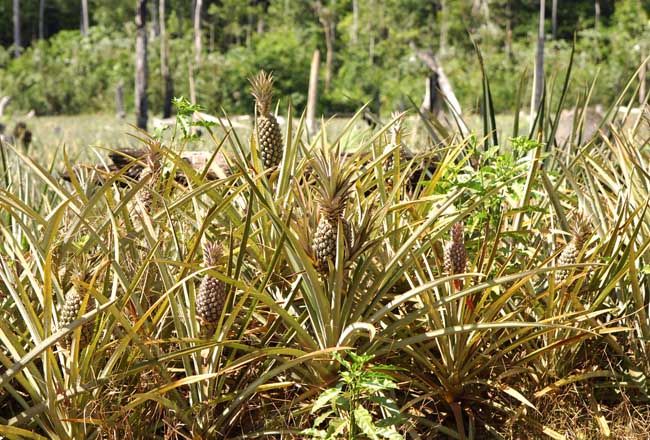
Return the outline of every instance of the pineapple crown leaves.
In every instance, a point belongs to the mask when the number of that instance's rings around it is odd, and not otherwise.
[[[464,243],[464,239],[463,235],[464,231],[464,227],[462,221],[456,223],[452,226],[450,231],[453,244],[454,243]]]
[[[581,212],[577,212],[572,215],[570,229],[571,239],[566,241],[571,242],[580,247],[585,243],[592,232],[591,222],[588,216]]]
[[[142,158],[145,167],[149,169],[153,173],[159,172],[162,167],[162,157],[161,146],[160,142],[152,140],[148,140],[145,145],[145,153]]]
[[[203,245],[203,261],[206,266],[216,266],[223,254],[223,247],[219,242],[215,241],[206,241]]]
[[[312,165],[316,176],[317,182],[316,189],[320,208],[325,214],[334,217],[341,215],[350,196],[351,190],[355,182],[354,168],[347,166],[344,162],[344,156],[340,155],[338,149],[327,151],[321,151],[315,155],[312,161]]]
[[[259,115],[268,115],[270,110],[271,103],[273,92],[273,85],[274,81],[272,73],[266,73],[263,69],[256,75],[249,79],[251,86],[251,93],[254,97],[256,101],[256,105]]]
[[[394,122],[390,129],[391,140],[391,144],[393,147],[401,144],[401,139],[403,130],[403,126],[404,118],[407,112],[392,112],[391,117],[394,121]]]

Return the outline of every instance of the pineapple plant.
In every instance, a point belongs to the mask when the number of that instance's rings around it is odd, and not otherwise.
[[[392,153],[385,159],[383,167],[384,173],[388,175],[387,180],[389,185],[393,185],[393,169],[395,165],[395,159],[398,158],[398,167],[401,167],[416,156],[414,154],[402,141],[403,123],[403,118],[404,114],[400,114],[397,112],[393,112],[391,116],[396,121],[390,129],[391,141],[386,147],[384,152],[392,151]]]
[[[136,197],[149,215],[153,210],[154,197],[153,194],[156,190],[157,182],[161,172],[161,162],[160,158],[159,145],[151,144],[147,146],[147,153],[145,154],[144,161],[145,166],[139,176],[139,180],[142,181],[148,180],[141,188]]]
[[[580,253],[581,253],[588,238],[591,233],[591,228],[588,221],[582,215],[577,215],[573,222],[571,234],[571,239],[560,255],[557,261],[559,266],[577,264]],[[556,273],[556,282],[559,284],[567,280],[571,271],[572,270],[558,270]]]
[[[65,301],[61,308],[61,312],[59,322],[59,328],[65,327],[85,313],[95,308],[95,302],[92,298],[88,298],[85,308],[82,309],[84,297],[84,293],[80,283],[76,280],[65,296]],[[92,321],[84,324],[81,329],[81,333],[79,343],[80,348],[85,347],[90,341],[92,337],[94,325]],[[67,349],[71,347],[74,336],[74,332],[68,334],[62,341],[63,347]]]
[[[448,275],[462,274],[462,273],[466,272],[467,262],[467,254],[464,242],[464,230],[462,222],[457,222],[451,228],[451,242],[448,243],[444,250],[444,262],[445,270]],[[463,287],[463,281],[458,279],[453,282],[455,290],[460,291]],[[470,297],[466,296],[466,302],[471,311],[475,308]]]
[[[316,185],[318,208],[320,218],[312,242],[312,247],[317,269],[322,273],[327,273],[329,269],[329,261],[335,262],[336,257],[339,222],[342,227],[345,250],[349,251],[352,245],[352,229],[348,220],[344,217],[345,211],[350,195],[351,188],[354,183],[352,169],[345,170],[341,169],[341,158],[331,153],[329,159],[324,153],[314,159],[313,166],[316,177]]]
[[[251,84],[251,92],[255,99],[257,112],[257,131],[259,143],[259,152],[261,160],[265,169],[276,167],[280,163],[283,153],[283,140],[279,125],[275,117],[271,112],[271,103],[273,92],[273,76],[261,70],[258,74],[249,80]]]
[[[196,299],[196,313],[202,324],[209,328],[215,328],[225,307],[228,292],[225,283],[208,274],[202,280],[199,289],[198,295]],[[223,253],[223,248],[218,242],[206,242],[203,247],[203,263],[206,268],[217,266]]]

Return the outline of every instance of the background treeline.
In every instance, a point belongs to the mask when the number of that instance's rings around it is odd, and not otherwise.
[[[367,101],[384,112],[422,100],[427,69],[414,57],[413,46],[435,51],[465,111],[477,109],[481,76],[471,39],[479,44],[485,59],[498,112],[508,111],[514,104],[518,78],[527,71],[531,82],[536,38],[539,2],[522,0],[324,0],[320,1],[258,0],[149,0],[147,17],[149,82],[148,93],[150,112],[161,114],[165,97],[160,62],[160,22],[164,19],[169,45],[169,62],[174,95],[190,96],[189,71],[195,72],[195,100],[213,113],[225,108],[230,113],[249,112],[253,109],[246,78],[259,69],[273,70],[277,79],[277,95],[284,100],[290,99],[300,111],[305,106],[311,57],[315,48],[321,51],[321,94],[318,109],[326,113],[351,112]],[[35,110],[37,114],[79,113],[114,110],[116,86],[122,81],[127,111],[132,110],[135,34],[135,0],[1,0],[0,5],[0,94],[13,97],[13,109]],[[600,86],[592,90],[591,103],[611,102],[649,51],[648,42],[650,0],[585,0],[547,2],[546,74],[550,84],[559,90],[564,75],[575,30],[577,47],[570,104],[588,93],[595,76]],[[21,56],[14,56],[14,20],[17,3],[19,10]],[[197,60],[195,37],[197,15],[201,35],[200,64]],[[87,6],[89,29],[83,32],[84,2]],[[161,1],[165,1],[166,17],[159,17]],[[197,5],[202,6],[198,15],[194,13]]]

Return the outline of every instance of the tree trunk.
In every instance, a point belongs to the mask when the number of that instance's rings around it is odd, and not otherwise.
[[[39,34],[39,38],[40,40],[44,39],[44,22],[45,4],[45,0],[40,0],[39,3],[38,29]]]
[[[124,102],[123,84],[123,80],[119,80],[119,81],[116,87],[115,101],[116,107],[116,116],[121,119],[124,119],[126,115],[125,111]]]
[[[82,18],[81,28],[81,32],[83,36],[87,36],[88,35],[89,23],[88,4],[88,0],[81,0]]]
[[[20,57],[21,41],[20,15],[20,0],[13,0],[13,16],[14,38],[14,57]]]
[[[136,0],[136,15],[135,19],[136,29],[136,44],[135,53],[136,57],[135,64],[135,104],[136,124],[138,128],[146,129],[148,116],[147,87],[148,66],[147,65],[147,46],[146,23],[146,12],[147,0]]]
[[[182,15],[183,9],[181,3],[182,2],[177,1],[176,4],[176,12],[175,10],[178,26],[178,36],[182,38],[184,33],[183,30],[183,13]]]
[[[201,31],[201,13],[203,1],[201,0],[196,0],[195,5],[193,20],[194,20],[194,36],[195,58],[195,63],[197,68],[200,67],[201,61],[202,44]]]
[[[307,127],[310,133],[315,133],[317,128],[315,116],[317,101],[320,54],[319,50],[315,50],[312,58],[308,93],[307,112],[306,117]]]
[[[358,0],[353,0],[353,17],[352,34],[351,38],[352,44],[356,45],[358,42],[359,17],[359,11]]]
[[[151,28],[153,40],[160,36],[160,28],[159,9],[159,5],[156,5],[156,1],[153,1],[151,6],[151,10],[152,30]]]
[[[462,113],[459,101],[456,97],[451,84],[442,67],[433,53],[418,49],[415,45],[411,44],[411,48],[419,59],[437,76],[435,78],[438,86],[436,101],[436,105],[441,105],[444,101],[447,107],[452,113],[458,121],[461,125],[461,130],[463,135],[470,133],[460,117]],[[431,89],[429,95],[425,95],[425,99],[423,103],[423,107],[428,107],[431,100]],[[427,89],[431,84],[427,78]]]
[[[329,9],[321,8],[319,12],[319,21],[321,22],[324,32],[326,44],[325,89],[325,93],[329,92],[331,83],[333,66],[334,46],[334,29],[335,25],[333,17]]]
[[[441,56],[445,55],[447,51],[448,41],[448,8],[446,0],[441,0],[439,4],[440,6],[440,18],[439,22],[440,34],[439,52]]]
[[[552,39],[555,40],[557,39],[557,0],[552,0]]]
[[[166,29],[166,19],[165,6],[166,0],[159,0],[159,14],[158,12],[160,27],[160,53],[161,73],[163,84],[164,95],[163,104],[163,118],[171,118],[173,91],[173,82],[170,74],[169,65],[169,51],[167,34]]]
[[[506,54],[508,58],[512,58],[513,54],[512,47],[512,19],[513,19],[512,15],[511,0],[506,1],[506,40],[505,44]]]
[[[535,76],[535,83],[533,99],[532,103],[533,107],[531,110],[531,119],[539,106],[543,92],[544,76],[544,38],[545,0],[540,0],[539,22],[536,59]]]
[[[646,98],[646,73],[648,69],[647,63],[642,65],[641,69],[639,71],[639,80],[640,84],[639,93],[639,103],[642,107],[644,105]],[[645,63],[647,54],[645,43],[641,42],[641,50],[640,52],[641,56],[641,63]]]
[[[595,12],[594,19],[594,30],[598,32],[599,26],[599,22],[601,11],[600,4],[599,0],[595,0],[594,5],[594,14]]]

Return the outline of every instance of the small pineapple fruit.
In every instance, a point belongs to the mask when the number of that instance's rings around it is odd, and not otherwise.
[[[227,296],[227,290],[224,282],[213,277],[208,274],[202,279],[196,301],[196,314],[205,326],[216,326],[225,307]],[[222,246],[218,243],[214,242],[205,242],[203,249],[203,258],[205,267],[217,266],[223,252]]]
[[[446,247],[444,251],[444,257],[445,271],[450,275],[461,274],[466,272],[467,262],[467,254],[463,235],[464,231],[462,222],[458,222],[451,227],[451,236],[452,240]],[[463,286],[462,280],[454,280],[454,288],[458,291],[462,290]],[[466,303],[470,310],[474,310],[474,305],[470,297],[466,296]]]
[[[82,307],[84,296],[80,291],[81,288],[78,283],[74,283],[78,285],[74,285],[67,293],[65,297],[65,301],[61,310],[61,315],[59,321],[59,327],[62,328],[68,325],[85,313],[89,312],[95,308],[95,301],[89,297],[84,311]],[[80,348],[85,347],[90,341],[92,337],[94,324],[91,320],[82,326],[79,344]],[[67,335],[62,341],[64,348],[70,348],[74,337],[74,332]]]
[[[570,265],[578,263],[578,257],[584,246],[588,237],[591,233],[591,228],[587,220],[585,220],[582,216],[578,215],[572,227],[572,236],[571,240],[561,253],[558,259],[558,265]],[[556,281],[558,284],[566,281],[570,273],[570,270],[558,270],[556,273]]]
[[[152,194],[156,191],[157,183],[161,170],[161,166],[160,153],[157,145],[147,145],[147,152],[144,158],[145,165],[139,177],[140,182],[146,179],[149,179],[141,188],[137,195],[137,198],[145,209],[147,213],[151,213],[153,210],[154,195]]]
[[[350,224],[344,217],[344,212],[350,196],[350,190],[353,184],[352,169],[341,170],[341,159],[334,154],[330,154],[329,158],[323,154],[315,158],[314,165],[317,181],[317,198],[319,207],[320,217],[316,232],[313,237],[312,246],[317,269],[323,273],[327,272],[329,268],[328,261],[334,262],[336,258],[338,229],[341,222],[346,252],[352,247],[352,230]]]
[[[283,153],[283,140],[279,125],[275,117],[271,112],[271,103],[273,91],[273,79],[272,74],[266,74],[263,70],[254,77],[249,80],[251,84],[251,92],[256,101],[257,114],[257,125],[258,133],[260,158],[265,169],[271,168],[276,166],[280,163]]]
[[[392,113],[392,118],[396,120],[390,130],[391,136],[391,141],[386,147],[385,151],[392,151],[392,153],[385,159],[383,167],[384,169],[384,173],[388,175],[387,180],[388,184],[392,186],[392,177],[394,172],[395,158],[398,157],[400,168],[415,157],[414,153],[402,143],[403,116],[396,112]]]

